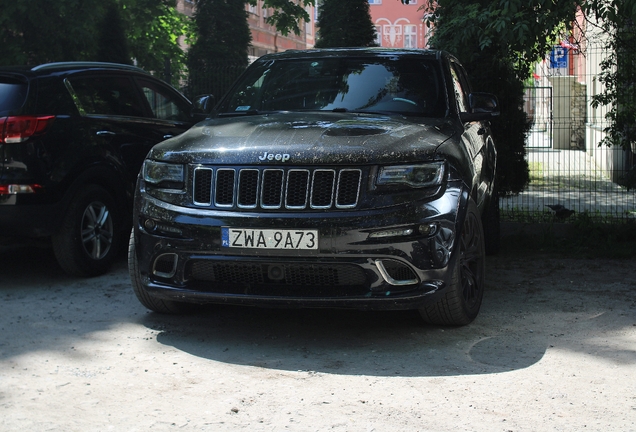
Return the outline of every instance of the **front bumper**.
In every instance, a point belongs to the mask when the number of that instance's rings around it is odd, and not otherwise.
[[[327,307],[347,307],[363,309],[416,309],[442,295],[450,283],[455,259],[459,221],[463,220],[467,195],[458,184],[449,184],[443,195],[429,201],[410,203],[394,207],[361,212],[354,211],[298,213],[252,213],[195,209],[170,205],[141,192],[136,203],[134,237],[136,258],[143,287],[152,297],[198,303],[224,303],[278,306]],[[239,249],[222,247],[221,228],[227,226],[254,229],[317,229],[319,234],[317,250]],[[397,232],[402,235],[385,235]]]

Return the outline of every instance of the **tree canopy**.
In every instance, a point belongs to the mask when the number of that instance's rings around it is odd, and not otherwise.
[[[125,36],[120,7],[116,3],[112,3],[107,6],[106,14],[101,19],[97,37],[98,37],[96,60],[106,62],[129,64],[131,63],[131,58],[128,46],[128,41]]]
[[[118,59],[129,64],[133,60],[141,67],[152,72],[163,72],[168,59],[175,81],[185,68],[186,55],[179,42],[194,40],[196,35],[190,19],[176,10],[176,0],[26,0],[14,1],[4,0],[0,11],[0,65],[19,64],[33,65],[56,61],[72,61],[108,59]],[[285,35],[291,32],[300,34],[299,22],[310,18],[304,7],[314,4],[314,0],[264,0],[264,7],[273,8],[274,12],[266,21]],[[119,23],[115,22],[109,27],[107,13],[112,14],[119,12]],[[256,4],[256,0],[240,0],[231,2],[243,8],[246,3]],[[111,45],[118,40],[127,46],[117,48]],[[205,6],[208,0],[198,0],[197,5]],[[127,51],[128,61],[122,60]]]
[[[88,60],[96,51],[97,43],[95,30],[104,14],[106,3],[101,0],[65,0],[59,1],[35,0],[5,1],[0,9],[0,63],[4,65],[17,64],[36,64],[53,61]]]
[[[298,1],[290,0],[264,0],[263,7],[275,9],[273,14],[265,19],[267,23],[274,26],[281,34],[285,36],[292,32],[298,36],[301,32],[299,25],[299,21],[309,22],[310,17],[305,8],[315,4],[315,0],[302,0]],[[255,5],[257,0],[248,0],[250,4]]]
[[[353,47],[376,46],[376,31],[371,19],[368,0],[324,0],[319,4],[318,13],[319,28],[316,48],[335,47]]]

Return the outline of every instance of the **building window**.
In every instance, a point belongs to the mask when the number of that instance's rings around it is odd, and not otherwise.
[[[369,4],[376,4],[374,5],[382,4],[382,0],[369,0]]]
[[[404,25],[404,48],[417,48],[417,30],[416,25]]]
[[[382,27],[381,25],[377,25],[375,26],[376,32],[376,39],[375,41],[378,46],[382,46]]]

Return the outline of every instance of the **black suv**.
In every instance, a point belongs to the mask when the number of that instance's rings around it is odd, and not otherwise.
[[[130,233],[130,218],[135,181],[145,156],[154,144],[180,134],[205,116],[195,114],[191,102],[172,87],[136,67],[116,64],[71,62],[46,64],[35,67],[0,67],[0,238],[4,243],[20,241],[24,239],[50,237],[56,257],[64,270],[73,275],[91,276],[106,272],[120,248],[122,233]]]
[[[129,251],[129,266],[134,291],[143,305],[152,310],[167,313],[184,311],[190,303],[235,303],[268,306],[337,307],[419,310],[426,322],[450,325],[466,325],[478,315],[484,290],[485,244],[496,250],[499,205],[495,191],[496,152],[487,121],[499,112],[495,96],[472,91],[463,68],[453,56],[441,51],[373,49],[294,50],[262,57],[252,64],[215,108],[213,116],[182,135],[156,145],[147,156],[138,181]]]

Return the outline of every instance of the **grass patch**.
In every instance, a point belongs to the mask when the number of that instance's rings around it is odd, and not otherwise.
[[[529,171],[529,175],[530,183],[540,184],[544,182],[544,164],[541,162],[529,162],[528,165]]]

